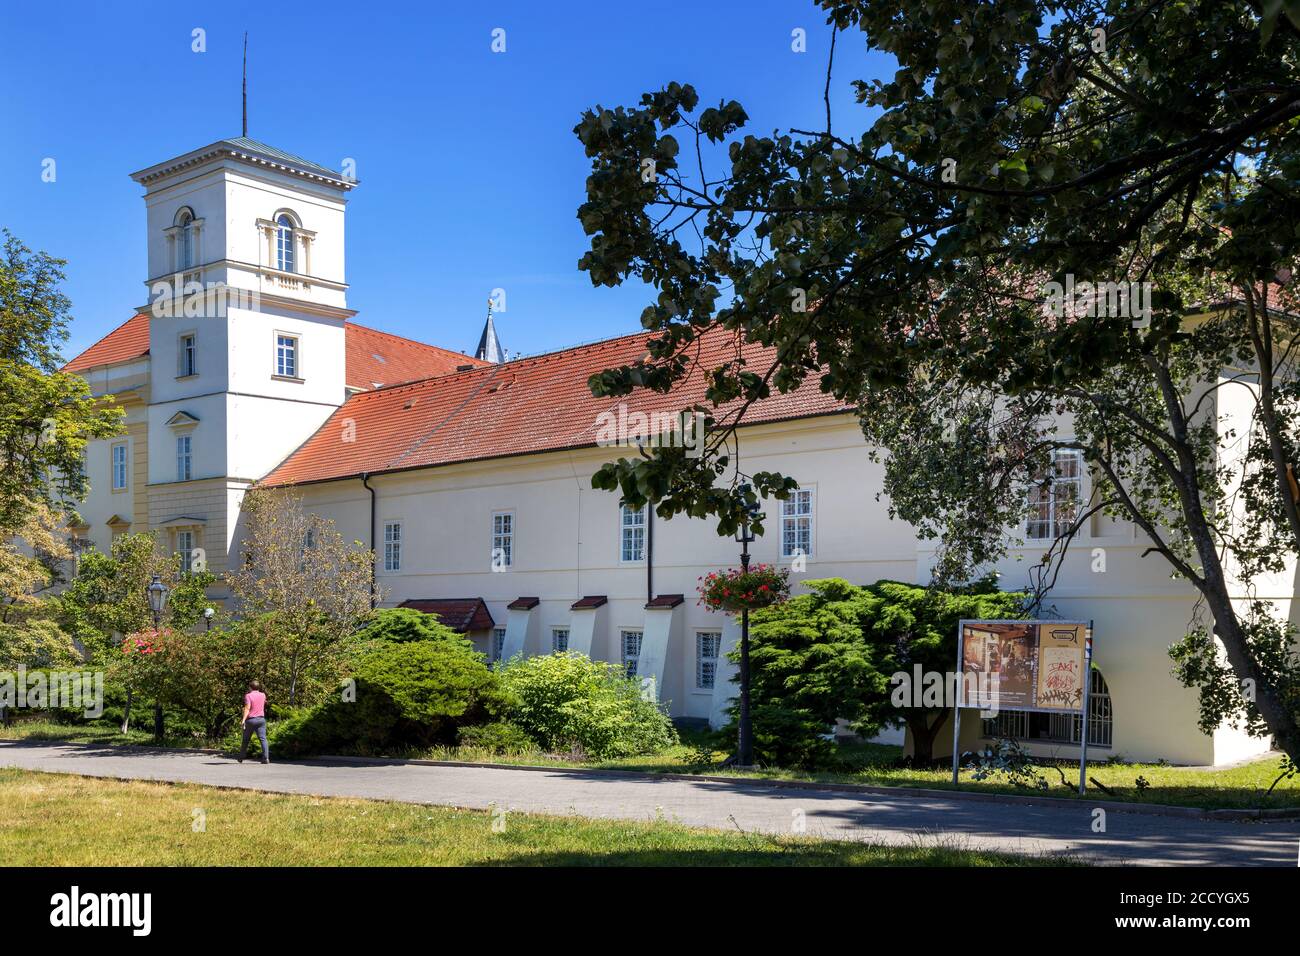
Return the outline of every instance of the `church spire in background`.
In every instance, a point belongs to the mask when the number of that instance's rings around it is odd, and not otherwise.
[[[492,316],[492,302],[489,297],[486,322],[475,355],[477,359],[497,364],[503,364],[506,360],[504,351],[501,347],[497,336]]]

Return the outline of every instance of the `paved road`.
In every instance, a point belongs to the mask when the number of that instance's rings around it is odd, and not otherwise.
[[[627,776],[388,763],[367,764],[321,761],[264,765],[203,753],[83,745],[0,742],[0,766],[96,776],[204,784],[299,794],[358,797],[471,808],[504,807],[508,810],[601,818],[664,819],[704,827],[788,833],[801,815],[809,835],[901,845],[930,842],[957,847],[1050,855],[1071,854],[1096,862],[1159,865],[1296,866],[1300,849],[1300,822],[1246,823],[1108,812],[1105,833],[1092,833],[1093,804],[1074,806],[1007,804],[962,799],[847,793],[772,787],[757,783],[641,779]]]

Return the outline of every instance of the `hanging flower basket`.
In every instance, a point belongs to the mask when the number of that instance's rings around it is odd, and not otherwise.
[[[748,571],[736,568],[712,572],[699,578],[698,590],[700,597],[699,603],[712,610],[736,613],[746,610],[758,610],[786,600],[789,595],[788,569],[765,564],[753,565]]]

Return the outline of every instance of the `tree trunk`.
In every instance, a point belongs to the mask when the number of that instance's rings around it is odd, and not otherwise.
[[[933,762],[933,746],[940,728],[946,725],[947,711],[938,711],[933,725],[929,724],[930,716],[936,712],[924,711],[908,716],[907,725],[912,736],[913,748],[913,763],[927,765]]]
[[[121,733],[125,735],[129,729],[129,725],[133,694],[133,689],[128,685],[126,703],[124,709],[124,714],[121,726]]]

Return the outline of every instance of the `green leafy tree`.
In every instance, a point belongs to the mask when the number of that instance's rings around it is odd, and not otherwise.
[[[70,302],[60,289],[64,279],[64,260],[33,252],[5,230],[0,259],[0,501],[0,534],[6,539],[22,530],[35,506],[45,503],[60,511],[84,497],[86,484],[81,464],[87,440],[110,437],[120,431],[122,410],[110,402],[93,398],[88,384],[80,376],[60,371],[59,345],[67,338]]]
[[[288,492],[254,488],[244,496],[242,508],[247,526],[242,544],[242,563],[226,576],[239,614],[246,616],[272,615],[283,637],[289,675],[288,705],[299,703],[301,681],[307,672],[339,666],[356,647],[358,627],[367,619],[378,596],[374,582],[373,552],[359,542],[347,542],[331,521],[303,511],[300,498]]]
[[[745,108],[723,97],[706,106],[693,86],[673,81],[629,107],[593,107],[575,127],[592,166],[579,219],[591,239],[580,265],[599,286],[639,278],[657,293],[641,317],[652,338],[645,359],[591,377],[594,394],[614,397],[642,387],[668,393],[693,367],[699,338],[715,328],[759,348],[705,371],[716,421],[701,458],[674,448],[608,464],[593,482],[662,514],[717,515],[721,534],[732,533],[744,514],[743,475],[725,487],[731,443],[750,403],[815,378],[823,390],[857,407],[865,436],[882,457],[891,510],[939,543],[938,580],[967,581],[1004,554],[1028,508],[1026,488],[1049,483],[1057,453],[1080,452],[1094,491],[1065,527],[1033,586],[1041,598],[1071,538],[1096,514],[1128,521],[1202,600],[1177,673],[1202,691],[1202,717],[1243,721],[1300,758],[1300,670],[1289,639],[1255,637],[1291,633],[1276,609],[1252,598],[1252,582],[1292,567],[1300,551],[1300,495],[1291,490],[1300,428],[1300,381],[1295,374],[1296,310],[1290,291],[1300,237],[1300,38],[1293,4],[1223,0],[1157,3],[1140,0],[822,0],[828,57],[824,124],[751,134]],[[833,116],[831,93],[863,48],[897,61],[892,77],[849,77],[859,107],[852,116]],[[789,479],[753,476],[757,493],[781,495]],[[1073,282],[1100,283],[1099,296],[1057,294]],[[1219,428],[1219,412],[1236,402],[1241,427]],[[1198,635],[1212,631],[1227,654],[1221,660]]]
[[[377,610],[365,620],[357,635],[358,640],[365,642],[376,641],[390,643],[403,643],[413,641],[452,641],[461,642],[465,639],[456,631],[442,623],[433,615],[409,608],[390,608]]]

